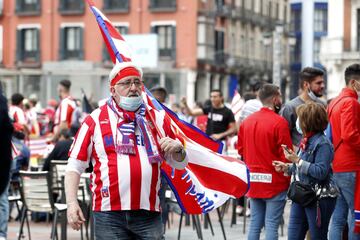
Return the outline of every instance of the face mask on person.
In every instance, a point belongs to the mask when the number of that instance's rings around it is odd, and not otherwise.
[[[279,114],[279,113],[281,109],[281,104],[276,104],[275,103],[274,108],[275,113]]]
[[[119,107],[123,108],[124,110],[131,111],[136,111],[141,105],[143,103],[142,98],[141,96],[133,97],[127,97],[121,96],[116,92],[115,92],[119,98]]]
[[[296,130],[297,130],[299,134],[303,135],[302,129],[301,129],[300,125],[299,118],[297,118],[296,123]]]
[[[311,100],[316,101],[314,102],[318,101],[319,98],[317,97],[313,91],[311,91],[310,87],[308,90],[308,96],[309,96]]]

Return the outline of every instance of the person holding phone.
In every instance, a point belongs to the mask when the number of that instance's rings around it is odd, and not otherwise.
[[[285,144],[291,148],[292,146],[291,139],[286,120],[277,113],[280,108],[282,102],[279,87],[273,84],[264,84],[260,90],[259,94],[259,98],[263,105],[261,109],[247,117],[240,126],[238,137],[238,152],[242,157],[250,171],[250,188],[246,196],[250,198],[251,213],[250,224],[248,235],[248,240],[255,240],[260,238],[261,229],[265,226],[265,231],[266,239],[278,239],[278,229],[282,216],[286,201],[286,192],[289,186],[290,178],[280,173],[276,172],[272,165],[273,159],[280,159],[284,162],[288,162],[283,153],[281,144]]]
[[[277,172],[283,172],[289,176],[295,172],[298,176],[300,181],[310,185],[316,190],[316,186],[328,186],[332,184],[332,174],[331,163],[333,159],[334,152],[332,144],[324,134],[328,122],[327,113],[325,107],[320,104],[311,102],[301,105],[297,108],[298,122],[297,120],[298,129],[303,137],[300,143],[298,155],[284,145],[282,145],[285,157],[292,163],[290,164],[279,161],[273,161],[273,165]],[[305,207],[293,202],[291,207],[288,231],[289,239],[304,239],[309,228],[311,239],[327,239],[328,229],[331,216],[335,207],[336,197],[332,196],[320,197],[318,203]]]

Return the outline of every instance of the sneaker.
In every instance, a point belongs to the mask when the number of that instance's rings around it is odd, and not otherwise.
[[[250,217],[251,213],[251,212],[250,208],[247,208],[246,213],[246,217]]]
[[[237,206],[236,209],[236,213],[239,214],[243,212],[243,207],[241,206]]]

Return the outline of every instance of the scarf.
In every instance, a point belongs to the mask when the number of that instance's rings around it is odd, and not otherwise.
[[[299,145],[299,150],[300,148],[302,152],[303,151],[306,149],[308,141],[315,133],[311,132],[309,133],[307,133],[301,140],[301,141]]]
[[[140,131],[141,136],[144,141],[145,146],[149,162],[152,163],[162,162],[163,158],[158,150],[157,144],[149,126],[147,121],[145,120],[146,108],[143,103],[136,112],[127,111],[119,107],[114,100],[110,98],[107,103],[110,108],[118,117],[119,120],[122,114],[123,121],[117,123],[117,130],[122,134],[122,142],[119,146],[116,138],[116,150],[118,154],[136,155],[135,142],[136,142],[135,127],[138,126]]]

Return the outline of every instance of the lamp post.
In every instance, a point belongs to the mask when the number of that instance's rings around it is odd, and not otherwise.
[[[283,26],[281,25],[276,25],[272,35],[273,39],[273,66],[272,70],[273,70],[272,74],[273,84],[279,86],[281,93],[281,69],[282,49],[282,44]]]

